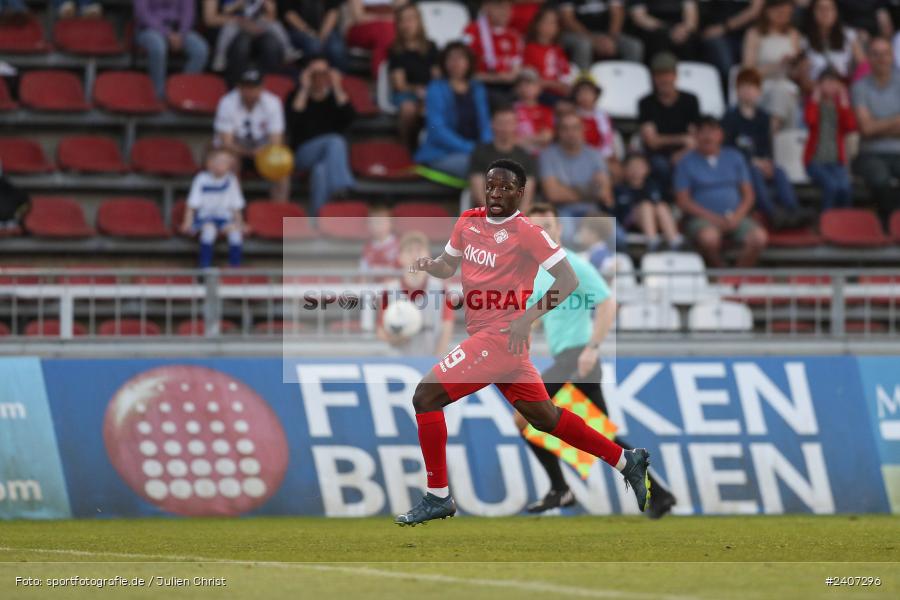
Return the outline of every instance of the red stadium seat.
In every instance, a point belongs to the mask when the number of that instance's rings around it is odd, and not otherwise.
[[[53,28],[53,40],[59,49],[70,53],[96,56],[121,54],[125,52],[125,47],[119,40],[113,25],[109,20],[97,17],[87,18],[69,18],[57,20]]]
[[[263,82],[264,88],[269,91],[278,96],[282,102],[285,102],[297,85],[295,80],[287,76],[275,74],[269,74],[264,77]]]
[[[150,285],[190,285],[196,282],[192,275],[164,274],[153,274],[151,275],[142,275],[138,276],[133,279],[133,284]]]
[[[169,105],[173,108],[181,111],[198,114],[214,114],[220,98],[228,91],[223,79],[217,75],[205,73],[195,74],[178,74],[170,76],[166,83],[166,98]]]
[[[93,264],[79,264],[66,267],[67,273],[57,278],[56,283],[70,285],[84,285],[88,286],[101,285],[113,285],[120,282],[120,278],[116,275],[108,272],[106,267]]]
[[[71,136],[61,139],[57,149],[57,159],[62,169],[84,173],[123,173],[128,171],[128,167],[124,161],[118,145],[114,139],[104,136]]]
[[[323,234],[333,238],[344,239],[363,240],[368,239],[369,235],[367,220],[369,210],[368,205],[363,202],[352,201],[330,203],[323,206],[320,211],[317,223],[319,229]]]
[[[18,108],[18,104],[13,100],[5,79],[0,76],[0,112],[10,111]]]
[[[289,322],[279,320],[271,322],[265,321],[257,323],[253,328],[254,333],[268,335],[278,335],[286,333],[290,334],[303,331],[307,329],[305,324],[298,322]]]
[[[155,137],[148,137],[137,140],[134,144],[131,151],[131,161],[133,169],[138,172],[166,176],[186,176],[195,174],[199,169],[189,146],[181,140],[175,138]]]
[[[774,333],[810,333],[815,331],[815,325],[813,322],[805,321],[794,321],[784,320],[782,321],[773,321],[771,325],[771,331]]]
[[[3,171],[14,174],[23,174],[46,173],[54,170],[53,164],[49,162],[42,148],[37,142],[24,138],[0,138],[0,165]]]
[[[381,140],[379,141],[365,141],[352,144],[350,148],[350,163],[353,171],[358,177],[377,179],[412,179],[417,177],[411,170],[414,165],[410,154],[406,147],[397,142]]]
[[[809,228],[804,229],[772,230],[768,230],[768,245],[772,247],[814,247],[822,244],[823,240],[821,236],[813,230]]]
[[[883,333],[887,332],[888,326],[883,322],[879,321],[847,320],[844,327],[846,333],[851,334],[856,334]]]
[[[5,336],[9,336],[11,333],[10,329],[6,323],[2,322],[0,322],[0,337]]]
[[[361,324],[358,320],[354,320],[346,321],[341,320],[337,321],[334,321],[328,324],[327,329],[330,333],[347,334],[360,334],[363,332]]]
[[[834,209],[824,212],[820,219],[820,228],[823,238],[829,243],[841,246],[858,247],[878,247],[888,244],[888,240],[883,231],[877,216],[869,210],[848,208],[846,209]]]
[[[888,231],[889,229],[889,234],[893,242],[900,245],[900,209],[893,211],[890,217]]]
[[[395,220],[395,231],[404,231],[417,230],[426,234],[431,241],[439,242],[448,240],[455,221],[444,207],[438,204],[413,202],[400,204],[392,208],[391,215]]]
[[[178,336],[203,336],[205,333],[205,324],[203,320],[199,319],[181,322],[177,327],[176,332]],[[220,323],[220,333],[230,333],[235,332],[238,328],[236,324],[227,320],[222,320]]]
[[[128,238],[149,239],[167,238],[171,235],[165,224],[157,203],[151,200],[140,198],[119,198],[108,200],[102,203],[97,212],[97,229],[105,235]]]
[[[24,332],[25,336],[36,337],[60,337],[60,322],[56,319],[44,319],[42,320],[34,320],[27,323]],[[83,336],[87,334],[87,329],[81,323],[73,322],[73,335],[78,336]]]
[[[163,111],[164,107],[156,97],[153,85],[148,75],[142,72],[128,71],[108,71],[102,73],[97,77],[94,87],[94,99],[101,108],[114,112],[133,114],[155,114]]]
[[[26,216],[24,225],[27,231],[36,236],[54,238],[84,238],[93,236],[95,232],[87,223],[81,208],[75,201],[68,198],[54,197],[32,197],[31,208]]]
[[[263,274],[252,274],[242,273],[241,268],[230,268],[223,271],[219,281],[223,285],[263,285],[279,281]]]
[[[157,324],[153,322],[140,319],[127,319],[112,319],[106,320],[100,323],[97,329],[97,336],[157,336],[161,334],[161,330]]]
[[[342,82],[343,88],[348,95],[353,106],[357,113],[362,116],[373,116],[378,114],[379,110],[375,102],[371,88],[368,82],[360,78],[352,76],[344,76]]]
[[[74,74],[68,71],[58,70],[46,70],[42,71],[31,71],[24,74],[21,79],[19,89],[19,96],[23,105],[34,110],[66,112],[82,112],[90,109],[90,105],[85,99],[85,92],[81,80]]]
[[[42,278],[39,275],[27,273],[22,271],[27,268],[20,265],[4,265],[4,269],[15,269],[17,272],[16,274],[0,274],[0,281],[0,285],[35,285],[41,283]],[[0,269],[0,273],[4,270]]]
[[[284,202],[257,201],[248,204],[246,213],[247,221],[252,235],[263,238],[277,240],[288,238],[293,239],[302,239],[315,237],[316,233],[311,227],[306,211],[295,204]],[[290,218],[290,221],[282,222],[286,218]]]
[[[11,53],[30,54],[46,52],[49,48],[41,24],[36,16],[29,14],[0,20],[0,52]]]

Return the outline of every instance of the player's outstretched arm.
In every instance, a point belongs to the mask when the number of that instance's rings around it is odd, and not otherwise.
[[[435,277],[442,279],[446,279],[454,275],[461,261],[461,257],[456,257],[444,252],[437,258],[423,257],[416,260],[409,268],[410,272],[424,271]]]

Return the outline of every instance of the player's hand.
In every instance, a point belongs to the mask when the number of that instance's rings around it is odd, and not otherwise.
[[[580,354],[577,361],[577,373],[580,378],[585,378],[595,367],[597,363],[599,353],[597,349],[587,345]]]
[[[508,333],[508,349],[512,355],[517,355],[522,354],[530,348],[530,337],[531,323],[527,320],[520,317],[511,322],[509,326],[500,330],[500,333]]]
[[[435,261],[432,257],[422,257],[419,258],[409,266],[408,271],[411,273],[415,273],[421,271],[426,272],[430,274]]]

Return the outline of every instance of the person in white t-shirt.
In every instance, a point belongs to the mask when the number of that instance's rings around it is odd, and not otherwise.
[[[235,161],[233,155],[227,150],[220,148],[211,150],[206,160],[206,168],[195,176],[192,183],[182,224],[181,231],[187,235],[195,235],[199,233],[200,245],[199,267],[204,268],[211,267],[215,242],[220,232],[227,236],[229,248],[228,261],[230,266],[237,266],[241,263],[243,226],[242,210],[245,204],[239,181],[233,172]]]
[[[254,156],[267,145],[284,143],[285,120],[283,104],[277,96],[263,88],[261,71],[255,69],[249,69],[242,74],[236,87],[220,99],[214,120],[215,146],[223,148],[233,153],[241,159],[241,169],[255,171]],[[287,201],[290,187],[290,175],[273,183],[270,192],[272,200]]]

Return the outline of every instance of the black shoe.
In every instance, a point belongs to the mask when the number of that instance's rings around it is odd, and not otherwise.
[[[627,487],[633,488],[640,512],[644,512],[648,509],[651,496],[650,483],[648,473],[650,461],[650,453],[645,449],[640,448],[631,450],[624,450],[624,454],[626,461],[626,466],[622,473]]]
[[[576,501],[574,495],[570,489],[560,491],[551,489],[542,499],[527,506],[526,510],[530,513],[540,513],[552,509],[562,507],[568,507],[574,505]]]
[[[422,500],[408,512],[397,516],[394,522],[399,525],[404,526],[413,526],[430,520],[439,519],[444,519],[455,516],[456,511],[456,507],[451,495],[445,498],[441,498],[431,493],[426,493]]]
[[[675,497],[670,493],[661,489],[657,489],[651,497],[650,504],[647,513],[649,518],[654,520],[659,519],[671,512],[672,508],[676,503]]]

